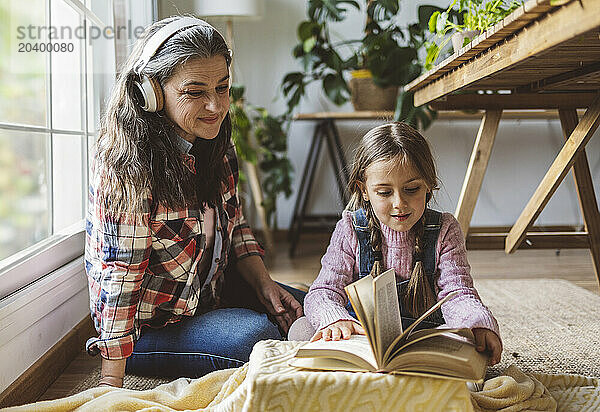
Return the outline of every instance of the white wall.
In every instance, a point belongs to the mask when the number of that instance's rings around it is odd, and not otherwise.
[[[473,226],[504,225],[513,224],[544,175],[563,143],[559,120],[503,120],[500,125],[488,170],[472,221]],[[242,21],[234,23],[236,81],[246,85],[248,102],[265,107],[275,114],[284,112],[285,104],[280,91],[281,80],[287,72],[301,70],[300,62],[294,62],[291,51],[297,42],[296,27],[306,16],[306,2],[295,0],[265,0],[265,14],[260,21]],[[437,195],[439,209],[453,212],[457,202],[471,150],[480,121],[436,121],[424,134],[429,138],[437,159],[442,188]],[[572,179],[569,174],[538,219],[537,224],[579,224],[581,219]],[[341,210],[329,161],[324,152],[309,204],[310,211],[317,213],[330,213]],[[291,127],[289,137],[289,155],[296,172],[293,188],[297,189],[308,151],[313,126],[312,122],[295,122]],[[351,104],[339,108],[328,101],[320,91],[318,85],[314,85],[300,106],[299,113],[335,110],[352,111]],[[338,126],[349,160],[352,149],[358,138],[377,123],[371,122],[339,122]],[[342,38],[359,38],[364,23],[361,15],[352,12],[345,22],[334,27],[335,34]],[[596,192],[600,192],[600,140],[597,133],[587,145],[588,157],[596,187]],[[278,227],[288,228],[296,195],[296,190],[290,199],[281,198],[278,203]],[[417,0],[401,1],[400,21],[416,22]],[[180,11],[190,11],[185,1],[177,1]],[[444,5],[446,1],[428,1],[419,3]],[[211,20],[224,33],[223,22]],[[254,219],[253,224],[258,225],[258,220]]]
[[[0,301],[0,360],[0,393],[4,390],[69,332],[84,318],[89,315],[89,301],[86,276],[83,267],[83,258],[80,257],[29,286]]]

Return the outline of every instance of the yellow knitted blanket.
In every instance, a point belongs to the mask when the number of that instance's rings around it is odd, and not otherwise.
[[[138,391],[110,388],[92,388],[69,397],[8,409],[16,411],[134,411],[142,409],[150,411],[331,411],[460,411],[487,410],[518,411],[524,410],[547,411],[570,411],[593,410],[600,408],[600,386],[596,378],[543,375],[528,376],[515,367],[507,369],[507,376],[495,378],[487,381],[483,391],[471,395],[464,383],[460,381],[370,373],[300,371],[287,365],[300,342],[262,341],[255,346],[249,362],[242,367],[215,372],[198,379],[181,378],[151,390]]]
[[[573,375],[525,374],[513,364],[505,370],[504,375],[485,381],[482,391],[471,393],[474,407],[476,412],[500,411],[505,412],[528,411],[558,411],[567,412],[600,411],[600,380],[595,378]]]

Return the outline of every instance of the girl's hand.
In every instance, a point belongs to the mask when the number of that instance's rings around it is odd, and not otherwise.
[[[331,324],[324,328],[316,332],[314,336],[309,340],[312,342],[318,340],[322,338],[326,341],[334,340],[335,341],[342,339],[349,339],[352,334],[356,334],[365,335],[365,331],[359,323],[353,321],[345,320],[341,320]]]
[[[277,284],[277,283],[270,278],[262,282],[256,291],[260,302],[264,305],[268,312],[274,316],[276,321],[286,334],[294,321],[303,315],[303,309],[299,302],[288,292]]]
[[[491,366],[496,364],[500,362],[501,358],[502,348],[502,344],[498,336],[492,331],[488,329],[484,328],[475,328],[471,331],[473,331],[475,338],[476,350],[480,352],[486,351],[490,354],[489,365]]]

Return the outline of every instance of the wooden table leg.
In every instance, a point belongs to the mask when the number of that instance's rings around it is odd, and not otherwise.
[[[472,216],[485,174],[496,135],[502,112],[502,110],[486,110],[482,119],[474,145],[455,213],[457,219],[466,237]]]
[[[600,215],[586,153],[584,148],[576,158],[573,168],[573,175],[579,200],[580,207],[588,236],[590,250],[594,266],[596,276],[600,285]],[[569,138],[579,122],[576,109],[559,109],[559,114],[565,139]]]
[[[348,173],[345,169],[345,161],[341,146],[338,145],[338,141],[336,138],[335,125],[333,120],[329,120],[324,126],[324,133],[333,170],[333,172],[338,188],[342,209],[344,209],[349,200],[348,198],[346,189],[348,184],[348,179],[347,175]]]
[[[301,232],[306,212],[306,208],[308,199],[312,186],[321,149],[322,143],[324,138],[323,123],[319,122],[315,127],[305,166],[294,209],[292,215],[292,219],[289,230],[289,237],[290,243],[289,256],[292,257],[295,255],[295,251]]]
[[[551,166],[545,176],[507,236],[505,244],[505,249],[506,253],[512,253],[518,248],[524,239],[529,228],[537,218],[570,169],[573,165],[577,156],[585,146],[600,124],[600,93],[586,111],[582,118],[573,131]]]
[[[329,122],[330,129],[333,133],[333,137],[337,151],[338,157],[341,163],[341,174],[344,178],[344,183],[345,187],[349,184],[349,176],[350,172],[342,146],[340,137],[339,132],[333,120]]]
[[[262,190],[258,176],[257,168],[255,164],[248,162],[244,162],[245,170],[248,177],[248,181],[250,186],[255,207],[259,216],[262,226],[265,243],[265,247],[269,252],[273,251],[273,239],[271,230],[267,220],[266,213],[263,203],[264,200]]]

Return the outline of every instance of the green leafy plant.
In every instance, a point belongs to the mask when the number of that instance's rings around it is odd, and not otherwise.
[[[427,54],[424,66],[427,69],[431,69],[442,51],[450,39],[452,34],[459,32],[476,30],[483,32],[501,20],[521,5],[522,2],[515,0],[453,0],[446,10],[439,10],[432,13],[428,23],[429,32],[435,36],[425,44]],[[467,44],[473,39],[466,37],[463,42],[462,47]],[[458,5],[457,9],[454,7]]]
[[[287,155],[287,135],[283,127],[285,120],[285,116],[272,116],[266,109],[246,103],[244,97],[245,88],[241,85],[233,84],[230,90],[230,111],[232,122],[232,140],[236,146],[236,150],[240,159],[258,165],[262,173],[263,205],[267,219],[271,227],[276,227],[277,196],[282,192],[288,198],[291,194],[293,169]],[[240,181],[245,182],[245,177],[241,172]],[[257,144],[257,150],[252,140],[253,136]]]
[[[361,2],[354,0],[308,0],[307,20],[301,22],[297,29],[299,43],[293,48],[293,56],[302,62],[302,71],[297,71],[286,74],[282,82],[283,93],[286,100],[289,114],[298,106],[310,83],[321,81],[322,88],[329,100],[339,106],[350,99],[350,91],[346,79],[349,72],[356,70],[368,70],[372,75],[373,80],[379,87],[396,86],[403,86],[417,77],[422,72],[422,66],[419,60],[418,51],[424,45],[426,38],[425,34],[430,15],[436,10],[428,6],[420,6],[419,11],[419,22],[402,27],[397,24],[397,15],[400,9],[399,0],[365,0]],[[334,40],[331,35],[330,23],[343,21],[351,8],[365,12],[367,18],[363,38]],[[413,123],[424,128],[428,127],[434,117],[434,113],[427,108],[414,108],[412,94],[400,91],[396,108],[396,118]]]

